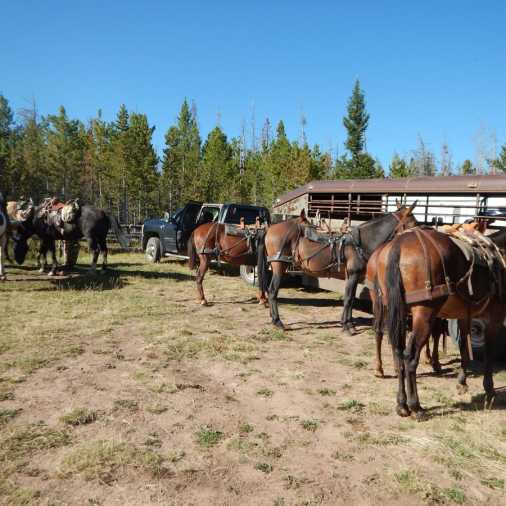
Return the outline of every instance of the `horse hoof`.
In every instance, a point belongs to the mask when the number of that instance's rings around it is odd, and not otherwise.
[[[495,397],[495,392],[491,394],[487,393],[485,397],[484,405],[484,409],[487,410],[493,409],[492,408]]]
[[[44,268],[40,268],[39,270],[38,268],[38,272],[41,274],[44,274],[45,270]]]
[[[50,271],[47,275],[52,277],[53,275],[54,277],[55,273],[54,271]]]
[[[382,368],[379,368],[374,371],[374,376],[378,378],[384,378],[384,372]]]
[[[457,384],[457,391],[459,395],[463,395],[467,393],[468,391],[468,385],[466,384]]]
[[[285,328],[285,327],[281,320],[276,320],[278,321],[273,321],[273,325],[278,328],[284,330]]]
[[[412,413],[413,417],[417,422],[421,422],[426,421],[428,420],[428,416],[426,412],[422,409]]]
[[[397,414],[402,417],[406,417],[410,416],[410,412],[407,406],[403,406],[397,405],[396,410]]]
[[[5,275],[1,275],[0,277],[0,281],[5,281],[7,280],[7,276]]]
[[[208,306],[209,304],[207,300],[204,299],[200,301],[200,305],[204,306]]]
[[[442,368],[440,364],[438,363],[434,364],[432,364],[432,368],[434,373],[438,375],[440,375],[442,372]]]

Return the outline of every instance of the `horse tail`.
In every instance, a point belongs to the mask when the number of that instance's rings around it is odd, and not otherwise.
[[[108,215],[108,217],[111,227],[115,234],[122,248],[126,249],[130,247],[130,242],[127,236],[122,232],[118,221],[116,217],[112,215]]]
[[[198,260],[197,254],[194,237],[194,236],[193,232],[188,240],[187,246],[188,264],[188,265],[191,271],[192,270],[196,267],[197,263],[197,258]]]
[[[256,242],[257,258],[257,266],[258,286],[261,292],[265,294],[268,290],[269,280],[269,275],[267,258],[265,246],[265,240],[266,230],[259,230]]]
[[[404,300],[404,288],[399,265],[401,241],[396,239],[393,244],[388,256],[386,275],[388,295],[388,311],[387,320],[389,339],[394,350],[399,348],[403,341],[406,330],[406,308]]]
[[[385,309],[383,299],[383,295],[379,286],[377,274],[374,279],[373,285],[373,289],[375,294],[375,301],[373,306],[374,326],[374,330],[378,333],[383,333],[384,329],[385,317]]]

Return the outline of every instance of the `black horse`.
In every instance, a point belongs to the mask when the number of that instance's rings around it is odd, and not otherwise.
[[[14,247],[14,256],[17,263],[22,264],[25,260],[28,249],[27,241],[32,235],[37,235],[41,242],[38,256],[45,258],[45,253],[50,252],[52,257],[52,265],[49,275],[54,275],[57,267],[55,240],[78,241],[84,237],[87,241],[92,254],[91,271],[95,270],[100,252],[102,254],[103,262],[102,269],[106,271],[108,250],[106,240],[108,233],[111,227],[123,249],[129,246],[129,240],[122,231],[116,218],[102,210],[90,205],[79,206],[70,222],[55,221],[44,204],[35,206],[30,202],[24,204],[22,211],[23,218],[17,232],[13,237]]]

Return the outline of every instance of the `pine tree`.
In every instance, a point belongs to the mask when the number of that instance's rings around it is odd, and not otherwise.
[[[82,168],[84,149],[82,131],[85,128],[79,120],[72,120],[68,118],[65,108],[60,105],[59,114],[48,116],[49,128],[47,136],[47,142],[49,175],[51,183],[50,191],[64,200],[70,197],[78,197],[82,196],[80,184],[80,177]]]
[[[135,218],[131,221],[141,222],[141,217],[151,212],[158,200],[158,196],[156,191],[158,187],[158,177],[157,167],[158,159],[152,141],[152,137],[155,127],[150,126],[146,114],[132,113],[130,116],[130,124],[128,132],[128,139],[129,162],[127,166],[127,180],[129,192],[129,199],[134,205],[132,211]]]
[[[183,205],[187,200],[198,197],[198,185],[201,150],[201,141],[196,116],[190,110],[187,100],[184,99],[176,125],[169,128],[165,136],[165,146],[162,166],[164,182],[167,194],[168,208],[174,209]]]
[[[286,135],[284,123],[280,120],[276,129],[276,137],[271,146],[268,167],[272,182],[269,189],[270,195],[267,197],[271,203],[276,195],[278,196],[290,189],[295,187],[291,179],[292,175],[292,147]]]
[[[463,175],[475,175],[476,173],[476,169],[473,165],[471,161],[467,158],[462,164],[461,168],[460,169],[460,174]]]
[[[364,94],[360,87],[360,81],[357,79],[354,86],[352,94],[348,102],[347,112],[347,116],[343,118],[343,123],[347,131],[347,138],[345,145],[351,155],[351,160],[348,161],[343,159],[340,168],[341,175],[345,175],[352,178],[367,178],[374,177],[376,172],[374,159],[365,151],[365,147],[366,139],[365,134],[369,121],[369,115],[366,111]]]
[[[390,165],[390,177],[395,178],[402,178],[411,176],[412,174],[408,165],[405,160],[399,157],[399,154],[395,153]]]
[[[13,114],[6,98],[2,95],[0,95],[0,190],[7,194],[7,191],[11,190],[14,182],[11,171],[12,169],[12,150],[13,120]]]
[[[352,94],[349,100],[347,109],[348,115],[343,119],[343,123],[348,132],[348,136],[345,145],[350,152],[353,158],[355,158],[364,151],[365,143],[365,132],[368,126],[369,118],[365,108],[365,98],[360,86],[359,80],[357,79],[354,86]]]
[[[489,163],[493,171],[495,171],[506,172],[506,144],[501,147],[501,151],[499,155],[496,159],[490,161]]]
[[[231,164],[232,156],[232,150],[224,133],[219,127],[215,127],[209,134],[203,147],[202,166],[200,173],[199,184],[201,189],[200,198],[205,201],[210,202],[227,200],[230,192],[230,184],[234,182],[234,177]]]
[[[51,186],[51,177],[48,168],[48,158],[46,142],[48,125],[46,120],[39,118],[35,103],[32,108],[23,110],[21,113],[23,124],[20,133],[20,139],[18,144],[19,152],[19,157],[22,161],[23,170],[19,178],[20,184],[19,193],[25,195],[29,195],[36,201],[49,194]]]

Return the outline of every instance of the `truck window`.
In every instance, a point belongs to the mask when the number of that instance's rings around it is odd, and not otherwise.
[[[217,221],[217,217],[218,217],[220,211],[220,207],[209,206],[205,206],[204,208],[203,206],[199,219],[199,224],[205,223],[209,223]]]
[[[225,218],[225,223],[235,224],[239,224],[241,218],[244,218],[245,223],[250,225],[255,223],[257,216],[260,216],[261,219],[265,218],[262,214],[260,209],[240,206],[231,206],[228,210],[227,214]]]

